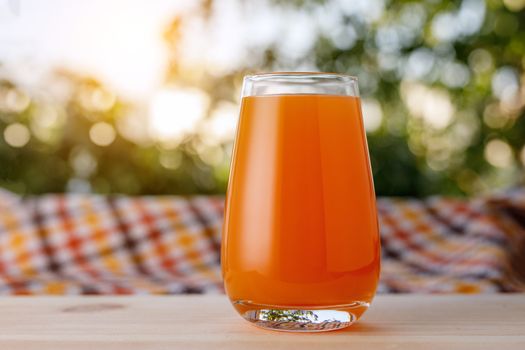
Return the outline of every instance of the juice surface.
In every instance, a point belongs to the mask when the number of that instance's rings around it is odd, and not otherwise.
[[[223,241],[222,264],[227,294],[234,301],[244,300],[259,304],[297,306],[314,306],[347,304],[357,301],[369,302],[374,295],[379,274],[380,247],[374,195],[359,98],[347,96],[299,94],[287,95],[252,96],[243,98],[227,197]]]

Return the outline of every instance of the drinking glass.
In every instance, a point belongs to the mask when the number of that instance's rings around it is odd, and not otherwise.
[[[376,290],[380,266],[380,244],[374,191],[356,77],[327,73],[270,73],[245,76],[242,91],[242,99],[227,194],[222,243],[222,270],[226,292],[234,307],[243,318],[256,325],[268,329],[305,332],[334,330],[346,327],[356,321],[369,306]]]

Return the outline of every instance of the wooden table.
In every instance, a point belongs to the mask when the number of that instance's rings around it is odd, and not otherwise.
[[[125,349],[170,349],[263,349],[267,350],[288,349],[400,349],[404,350],[417,349],[525,349],[525,295],[436,296],[420,295],[377,296],[371,308],[360,321],[347,329],[328,333],[306,334],[295,334],[267,331],[252,326],[237,315],[224,296],[104,297],[10,297],[0,298],[0,350]]]

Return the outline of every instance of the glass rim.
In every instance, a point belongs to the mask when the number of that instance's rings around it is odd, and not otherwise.
[[[345,74],[325,72],[269,72],[267,73],[261,73],[245,75],[243,80],[247,80],[255,82],[273,81],[280,82],[288,82],[292,81],[299,82],[303,80],[311,79],[319,81],[336,81],[342,83],[358,83],[358,77]]]

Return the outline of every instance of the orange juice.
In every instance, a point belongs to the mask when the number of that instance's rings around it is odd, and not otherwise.
[[[226,292],[240,313],[246,312],[254,305],[273,306],[281,308],[308,309],[354,306],[353,316],[358,318],[373,297],[378,282],[380,261],[380,245],[375,205],[375,198],[361,113],[359,97],[315,94],[277,95],[243,97],[227,196],[223,241],[222,264]]]

